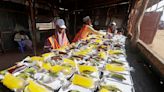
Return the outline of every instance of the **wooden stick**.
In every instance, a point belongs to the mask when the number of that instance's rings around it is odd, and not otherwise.
[[[36,46],[37,48],[36,43],[36,29],[35,16],[35,1],[33,0],[28,0],[30,11],[30,16],[31,22],[32,26],[31,24],[32,30],[32,37],[33,45],[34,53],[36,56],[37,52]]]

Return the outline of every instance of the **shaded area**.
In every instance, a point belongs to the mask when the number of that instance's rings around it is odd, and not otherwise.
[[[11,50],[13,51],[8,51],[4,53],[0,53],[0,70],[3,70],[8,68],[14,66],[16,62],[19,62],[28,56],[34,56],[34,53],[31,51],[25,51],[25,53],[22,53],[17,50]],[[38,50],[38,55],[39,55],[43,52],[42,49],[38,49],[37,52]]]
[[[146,59],[139,54],[141,54],[140,52],[136,52],[134,53],[130,47],[129,44],[131,44],[127,41],[126,45],[126,49],[127,59],[129,63],[130,66],[134,68],[134,71],[131,72],[132,77],[134,84],[135,92],[163,92],[164,90],[164,85],[161,85],[158,79],[158,76],[154,75],[156,74],[152,72],[147,66],[145,61]]]
[[[8,52],[4,54],[0,54],[0,66],[1,64],[0,70],[6,69],[14,65],[15,65],[15,63],[20,61],[26,57],[27,56],[29,56],[27,55],[31,53],[27,53],[23,54],[19,52],[15,51],[11,51],[9,52]]]

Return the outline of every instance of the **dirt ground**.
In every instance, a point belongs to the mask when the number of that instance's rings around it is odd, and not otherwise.
[[[152,49],[154,51],[161,57],[162,57],[164,61],[164,30],[158,30],[156,34],[152,44],[150,45],[149,45]],[[163,63],[164,63],[164,62],[163,61]]]
[[[7,51],[4,53],[0,53],[0,71],[6,69],[15,65],[17,61],[18,62],[19,62],[25,58],[25,57],[30,56],[34,56],[34,53],[30,51],[25,51],[25,53],[21,53],[21,52],[17,50],[13,50],[11,51]],[[41,50],[39,48],[37,56],[38,55],[40,55],[41,54]]]

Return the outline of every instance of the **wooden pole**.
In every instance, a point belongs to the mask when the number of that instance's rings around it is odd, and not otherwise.
[[[30,15],[31,25],[32,29],[31,27],[32,31],[32,36],[33,46],[34,54],[37,55],[37,51],[36,46],[37,48],[36,43],[36,29],[35,16],[35,1],[33,0],[28,0],[30,11]]]
[[[76,28],[77,24],[76,26],[77,20],[76,10],[75,12],[74,10],[74,15],[75,13],[74,18],[74,35],[76,35],[76,30],[77,26]],[[77,9],[77,0],[75,0],[75,9]]]
[[[132,30],[134,30],[134,37],[133,35],[131,42],[132,40],[132,47],[135,48],[136,48],[137,43],[139,39],[140,33],[140,27],[144,14],[149,1],[150,0],[139,0],[139,2],[137,2],[138,4],[136,7],[136,9],[138,13],[137,14],[136,21],[135,25],[131,25],[134,26]]]
[[[76,35],[76,23],[77,19],[76,12],[73,13],[75,13],[74,18],[74,35]]]

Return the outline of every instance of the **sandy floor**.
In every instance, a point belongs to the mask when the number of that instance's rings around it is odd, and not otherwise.
[[[156,34],[152,44],[150,46],[158,55],[164,59],[164,30],[158,30]]]

